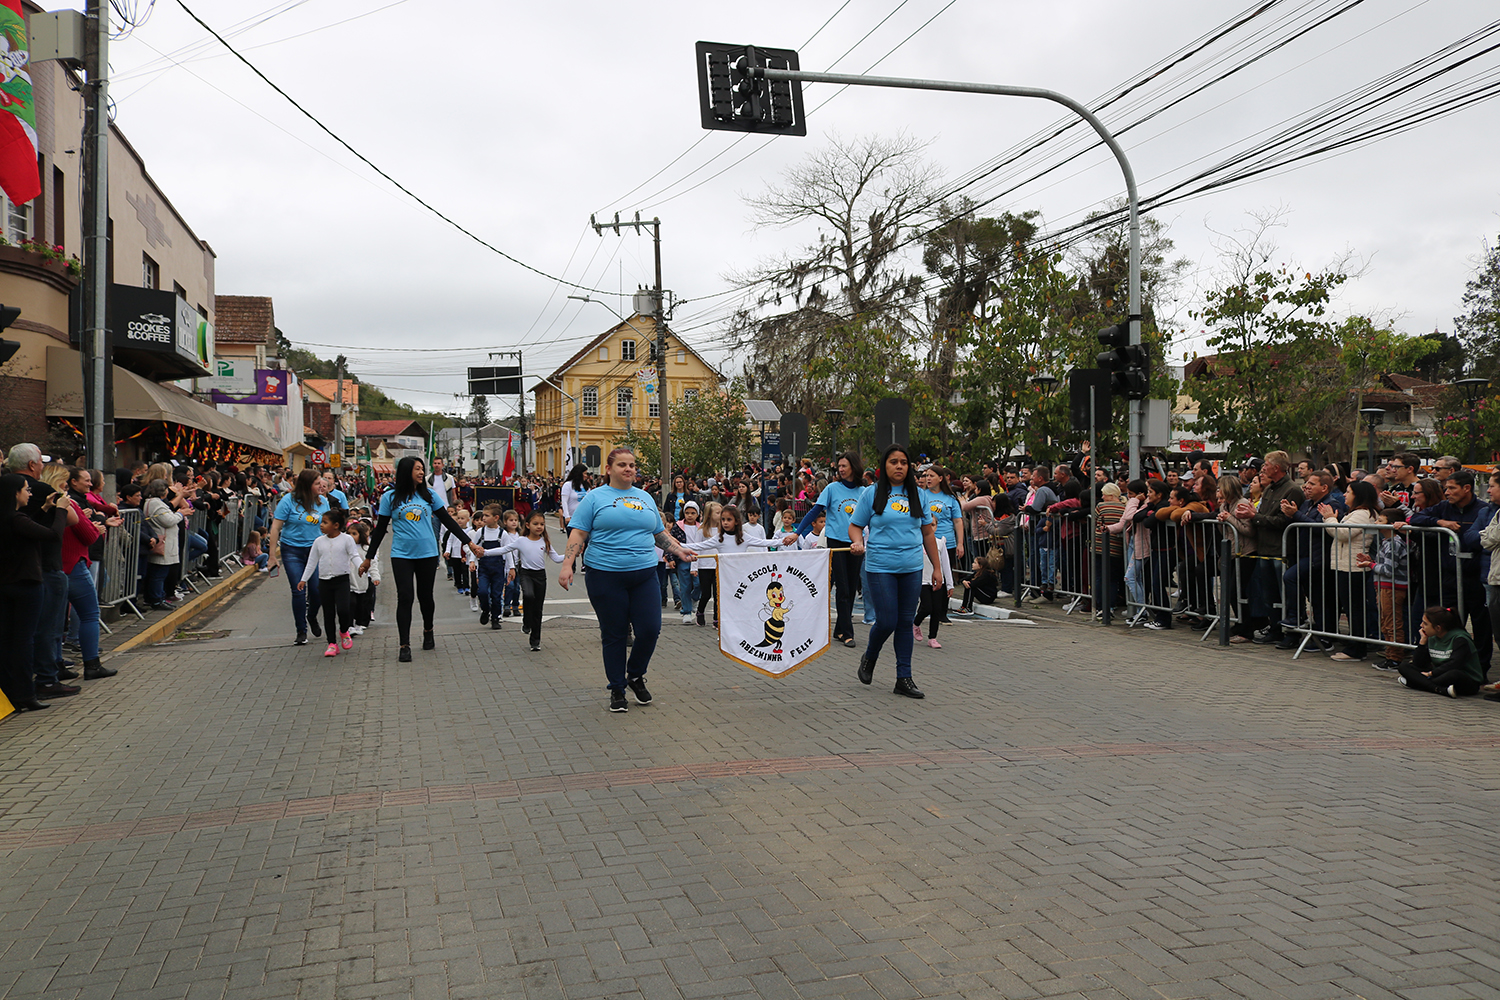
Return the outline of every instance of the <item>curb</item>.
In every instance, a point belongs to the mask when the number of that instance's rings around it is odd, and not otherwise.
[[[157,643],[176,633],[178,629],[222,598],[248,584],[257,574],[257,567],[252,565],[244,567],[217,583],[207,591],[197,595],[158,621],[127,639],[108,653],[111,657],[145,645]]]

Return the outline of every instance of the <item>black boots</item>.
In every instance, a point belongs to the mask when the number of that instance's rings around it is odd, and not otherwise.
[[[866,685],[871,685],[873,678],[874,662],[862,656],[859,662],[857,672],[857,676],[860,682]]]
[[[85,660],[83,673],[84,679],[91,680],[106,678],[114,676],[119,672],[115,669],[103,667],[98,658]]]
[[[892,693],[906,697],[916,699],[923,699],[925,696],[923,692],[916,687],[912,678],[908,677],[897,679]]]

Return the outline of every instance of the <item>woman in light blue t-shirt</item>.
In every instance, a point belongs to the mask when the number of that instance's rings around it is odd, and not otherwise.
[[[604,665],[611,694],[610,711],[626,712],[625,688],[630,687],[638,704],[650,704],[652,697],[645,684],[645,674],[661,630],[661,603],[657,574],[658,546],[673,558],[692,561],[697,554],[683,548],[667,533],[662,514],[649,494],[635,487],[636,456],[628,447],[611,450],[605,465],[608,482],[585,492],[568,518],[569,537],[558,583],[566,590],[572,585],[575,562],[587,543],[588,559],[586,589],[601,629]],[[626,643],[633,628],[634,643],[627,661]]]
[[[297,645],[306,645],[309,628],[315,636],[320,634],[316,613],[308,615],[309,602],[314,609],[319,606],[320,596],[316,576],[310,581],[305,592],[297,589],[313,544],[320,533],[321,516],[331,508],[323,493],[325,481],[315,469],[305,468],[299,474],[291,491],[282,495],[275,507],[270,533],[268,567],[273,570],[284,562],[291,591]]]
[[[435,649],[433,584],[439,559],[434,523],[442,524],[456,535],[467,537],[467,533],[451,516],[444,505],[427,487],[423,462],[409,455],[398,462],[392,488],[383,494],[379,503],[376,526],[371,536],[361,573],[366,575],[388,530],[392,537],[390,560],[397,591],[397,622],[400,645],[399,662],[411,662],[410,631],[414,597],[421,606],[424,627],[423,650]],[[471,545],[477,556],[484,551],[477,546]]]
[[[942,565],[930,512],[925,511],[905,447],[893,444],[883,453],[877,483],[863,492],[848,523],[852,553],[863,553],[867,580],[866,601],[874,604],[877,623],[871,626],[868,642],[857,669],[858,680],[867,685],[872,682],[875,662],[887,638],[894,635],[893,645],[897,662],[894,693],[912,698],[924,698],[911,677],[912,625],[921,595],[924,550],[934,569],[933,586],[943,586]]]

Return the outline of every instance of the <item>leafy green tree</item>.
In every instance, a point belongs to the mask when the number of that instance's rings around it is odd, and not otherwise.
[[[703,474],[741,465],[748,450],[748,434],[745,421],[747,412],[744,402],[744,382],[736,378],[729,386],[716,390],[702,391],[695,397],[676,404],[671,411],[672,458],[675,468]]]
[[[1455,332],[1469,359],[1468,375],[1489,378],[1493,383],[1500,379],[1500,243],[1493,245],[1486,243],[1474,277],[1466,284],[1462,302],[1465,311],[1454,320]]]

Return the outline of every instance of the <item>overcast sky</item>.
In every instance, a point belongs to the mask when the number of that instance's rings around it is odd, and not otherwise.
[[[687,299],[726,289],[724,274],[810,236],[810,232],[752,231],[744,201],[830,137],[911,132],[950,181],[1064,117],[1055,105],[1019,99],[848,88],[810,117],[808,137],[768,140],[700,129],[692,46],[699,39],[800,48],[803,68],[1044,86],[1090,103],[1248,7],[1249,2],[1075,0],[1051,5],[993,0],[808,0],[747,5],[679,2],[522,4],[492,0],[187,0],[188,5],[304,106],[369,159],[486,241],[545,272],[603,290],[652,282],[650,238],[593,234],[589,214],[661,217],[666,286]],[[328,358],[342,349],[362,378],[421,408],[464,410],[462,370],[492,350],[524,350],[527,373],[545,374],[614,320],[603,306],[566,300],[569,290],[491,253],[426,212],[321,132],[195,25],[174,0],[157,0],[147,22],[111,48],[116,119],[170,199],[218,255],[218,293],[273,296],[279,328]],[[1484,240],[1500,234],[1500,104],[1489,101],[1397,136],[1165,208],[1159,215],[1195,272],[1184,291],[1176,358],[1202,340],[1186,311],[1215,270],[1214,234],[1243,226],[1249,213],[1284,208],[1283,259],[1312,270],[1352,251],[1365,273],[1342,290],[1337,310],[1389,317],[1405,332],[1448,331]],[[1486,26],[1496,15],[1489,0],[1368,0],[1122,137],[1145,196],[1274,128]],[[1124,194],[1119,171],[1099,149],[998,200],[987,212],[1039,210],[1049,226],[1060,226]],[[1258,48],[1256,29],[1276,36],[1344,5],[1333,0],[1285,0],[1187,65],[1230,67]],[[682,305],[673,323],[715,360],[713,322],[735,298]],[[1500,55],[1488,54],[1441,81],[1466,86],[1500,77]],[[807,87],[809,109],[835,95],[832,87]],[[1102,114],[1116,128],[1137,115],[1115,107]],[[1142,110],[1166,103],[1161,90],[1143,95]],[[496,399],[495,413],[512,412],[515,400]]]

